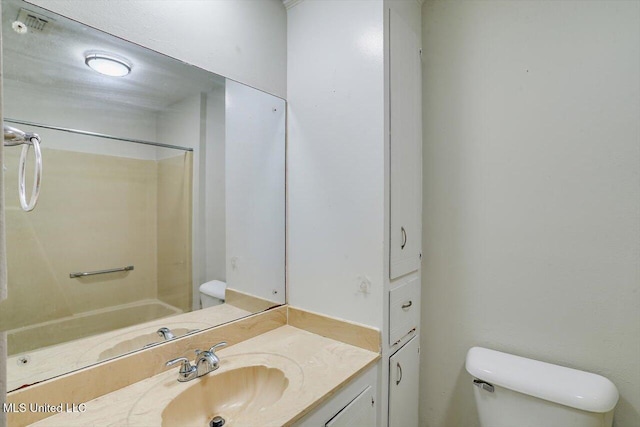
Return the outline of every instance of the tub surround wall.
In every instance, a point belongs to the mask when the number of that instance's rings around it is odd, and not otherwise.
[[[9,355],[15,355],[19,353],[31,352],[38,349],[80,339],[134,325],[150,320],[162,318],[180,313],[180,310],[154,299],[140,300],[131,303],[118,305],[72,315],[49,321],[7,331]]]
[[[172,306],[177,307],[183,311],[190,311],[192,307],[192,298],[197,299],[197,295],[190,291],[192,284],[192,243],[191,239],[192,203],[192,162],[193,158],[190,152],[183,155],[162,159],[157,162],[157,277],[157,297]]]
[[[23,129],[38,132],[43,140],[44,176],[40,202],[33,212],[26,214],[20,210],[15,190],[7,195],[7,210],[13,223],[8,231],[15,237],[10,242],[11,282],[16,291],[3,306],[4,321],[11,320],[2,328],[10,329],[27,324],[31,324],[124,303],[157,297],[158,257],[156,253],[157,231],[158,208],[167,213],[166,198],[156,190],[165,177],[158,175],[158,158],[180,155],[182,160],[186,159],[180,152],[143,145],[103,139],[20,125]],[[3,86],[5,101],[9,100],[4,112],[8,117],[138,139],[155,140],[157,133],[156,125],[160,118],[155,112],[130,108],[125,104],[98,104],[79,100],[53,87],[41,86],[9,80]],[[75,279],[68,278],[70,272],[106,269],[134,264],[135,271]],[[12,158],[6,160],[8,188],[15,188],[19,154],[18,149],[10,151]],[[41,267],[34,269],[30,261],[34,254],[40,254]],[[161,268],[173,271],[181,265],[164,263]],[[15,232],[16,219],[22,224],[20,234]],[[41,295],[46,295],[50,304],[41,304]],[[28,279],[34,271],[41,277],[37,280]],[[173,282],[177,287],[191,276],[187,271],[187,279]],[[35,104],[27,101],[35,98],[42,100]],[[23,303],[29,305],[32,309],[19,308]],[[107,242],[96,248],[95,241]],[[161,284],[162,294],[169,293]],[[183,298],[190,298],[186,289]],[[24,239],[26,231],[32,238]],[[106,204],[111,208],[97,208]]]
[[[204,175],[207,169],[205,165],[208,139],[208,123],[204,120],[207,114],[206,107],[207,94],[201,93],[186,98],[169,106],[163,111],[159,113],[156,128],[158,142],[172,145],[176,144],[193,149],[192,169],[193,183],[191,194],[192,208],[190,239],[191,248],[187,249],[195,256],[190,260],[191,288],[193,295],[198,295],[198,288],[205,280],[204,273],[207,260],[206,247],[203,234],[200,230],[205,230],[205,215],[203,211],[205,206],[205,192],[208,185]],[[169,255],[175,250],[176,259],[163,259],[172,264],[180,261],[185,255],[184,250],[163,246],[162,250]],[[199,309],[199,298],[191,298],[191,309]],[[179,265],[165,267],[176,273]],[[174,226],[168,222],[170,218],[166,216],[163,226]],[[176,225],[180,226],[186,224],[181,220]],[[166,231],[173,235],[174,231]],[[170,237],[169,233],[163,237]],[[167,279],[166,284],[171,285]]]
[[[463,369],[467,349],[477,345],[601,374],[614,382],[620,393],[613,424],[618,427],[640,426],[640,187],[640,78],[640,2],[574,1],[426,1],[423,7],[424,205],[424,267],[422,303],[421,425],[427,427],[478,426],[470,375]]]
[[[189,260],[190,238],[188,231],[190,216],[190,194],[168,200],[189,186],[191,154],[187,153],[159,162],[43,148],[47,172],[37,209],[29,213],[21,211],[16,196],[7,198],[6,213],[10,226],[7,231],[7,242],[12,251],[7,255],[10,271],[10,298],[2,307],[5,326],[9,329],[40,323],[95,310],[158,297],[185,309],[190,307],[190,277]],[[70,272],[107,269],[134,264],[134,271],[72,279],[68,278]],[[157,216],[174,223],[174,228],[158,233]],[[19,152],[15,150],[7,155],[7,164],[14,168],[18,165]],[[165,187],[168,180],[179,186],[168,194],[158,194],[158,186]],[[5,176],[7,188],[17,188],[15,173],[9,173]],[[180,245],[172,246],[170,231],[176,235],[182,232]],[[157,283],[160,272],[166,280],[170,275],[171,283]],[[162,238],[158,251],[156,242]],[[27,346],[32,348],[47,344]],[[169,274],[177,268],[177,274]]]
[[[51,320],[101,308],[155,297],[157,276],[156,244],[157,192],[158,169],[155,161],[150,161],[49,149],[43,147],[43,160],[47,171],[37,208],[29,213],[22,212],[15,193],[6,199],[8,261],[10,294],[8,301],[3,304],[3,320],[11,319],[10,329]],[[7,188],[17,188],[17,166],[19,162],[19,150],[13,150],[6,158],[9,169],[5,177]],[[70,272],[102,270],[134,264],[135,271],[70,279]]]

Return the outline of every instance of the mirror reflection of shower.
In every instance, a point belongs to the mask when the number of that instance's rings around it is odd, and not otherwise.
[[[3,88],[5,123],[29,135],[37,134],[45,143],[40,152],[46,171],[36,210],[26,214],[17,197],[9,197],[21,181],[19,150],[4,149],[7,246],[8,298],[0,303],[0,329],[8,333],[7,387],[11,390],[221,324],[285,303],[285,101],[273,96],[107,34],[19,0],[2,0]],[[37,173],[30,145],[24,178]],[[9,130],[8,140],[20,134]]]
[[[24,132],[17,128],[6,125],[4,125],[4,147],[22,146],[19,164],[18,179],[18,195],[21,207],[26,212],[32,211],[35,207],[38,200],[42,178],[42,158],[40,146],[41,140],[39,134]],[[33,182],[33,186],[29,200],[27,202],[26,187],[26,163],[30,147],[34,148],[35,164]]]

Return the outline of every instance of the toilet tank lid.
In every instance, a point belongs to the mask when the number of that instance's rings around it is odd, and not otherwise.
[[[466,359],[466,370],[473,376],[479,379],[495,385],[542,399],[589,412],[604,413],[608,412],[614,408],[618,400],[619,395],[616,386],[608,379],[600,375],[517,356],[480,347],[473,347],[468,351]]]
[[[225,299],[226,283],[222,281],[216,280],[212,280],[200,285],[199,290],[200,292],[209,296],[223,300]]]

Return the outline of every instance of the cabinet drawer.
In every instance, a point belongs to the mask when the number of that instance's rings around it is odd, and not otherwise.
[[[419,317],[420,281],[417,277],[404,284],[390,291],[389,304],[389,314],[390,318],[389,323],[389,345],[393,345],[418,327]]]

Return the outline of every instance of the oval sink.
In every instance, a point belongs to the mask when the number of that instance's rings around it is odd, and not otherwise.
[[[193,385],[180,393],[165,407],[161,415],[163,427],[179,427],[194,426],[207,427],[212,418],[219,416],[225,419],[227,426],[242,425],[242,419],[248,417],[254,418],[258,413],[277,402],[282,396],[289,384],[289,380],[281,370],[261,365],[243,367],[216,374],[210,374],[199,378],[193,381]]]

